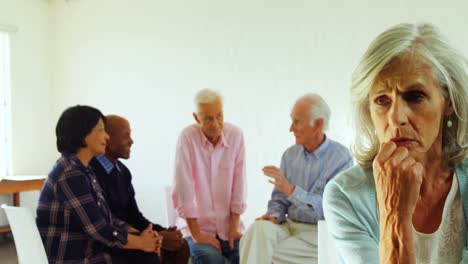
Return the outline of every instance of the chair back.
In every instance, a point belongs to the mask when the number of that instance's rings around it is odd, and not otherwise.
[[[30,209],[22,207],[14,207],[3,204],[2,207],[5,211],[13,236],[18,257],[19,264],[47,264],[48,260],[33,214]]]

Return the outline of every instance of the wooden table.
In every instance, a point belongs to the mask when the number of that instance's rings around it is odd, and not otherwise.
[[[19,181],[11,180],[0,180],[0,195],[5,194],[13,194],[13,206],[20,206],[20,192],[37,190],[41,189],[44,183],[45,179],[40,179],[38,180],[27,180],[23,181],[17,180]],[[0,226],[0,233],[10,232],[10,226]]]

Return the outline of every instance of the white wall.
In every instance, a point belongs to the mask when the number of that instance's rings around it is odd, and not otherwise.
[[[13,125],[12,129],[13,139],[13,174],[46,174],[50,169],[55,157],[54,146],[54,133],[52,121],[52,110],[50,72],[50,33],[49,29],[50,7],[48,1],[38,0],[0,0],[0,24],[9,25],[19,28],[17,32],[11,34],[11,43],[12,103]],[[37,204],[38,192],[21,193],[22,204],[35,210]],[[0,225],[6,224],[6,220],[3,215],[3,210],[0,210]],[[11,201],[9,196],[1,196],[0,203]]]
[[[278,165],[282,152],[294,141],[289,132],[289,112],[295,98],[307,92],[319,92],[333,108],[330,136],[347,145],[352,142],[353,134],[349,121],[349,89],[351,72],[370,41],[385,28],[400,22],[429,21],[439,26],[458,48],[468,55],[468,37],[466,33],[468,4],[466,0],[434,1],[376,1],[370,0],[348,1],[284,1],[280,0],[258,1],[175,0],[171,1],[139,0],[77,0],[65,1],[57,0],[52,2],[53,46],[53,118],[54,122],[65,107],[76,104],[89,104],[99,108],[106,114],[113,113],[123,115],[131,121],[135,143],[131,158],[127,163],[133,173],[138,202],[143,212],[152,220],[165,224],[164,186],[172,183],[175,145],[180,130],[192,122],[193,97],[198,88],[209,87],[219,89],[225,96],[225,119],[243,128],[247,146],[247,172],[249,188],[248,209],[243,219],[249,224],[265,211],[272,187],[261,173],[261,168],[269,163]]]

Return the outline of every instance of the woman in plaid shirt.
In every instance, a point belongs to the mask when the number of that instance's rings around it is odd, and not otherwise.
[[[153,257],[147,263],[160,263],[157,254],[160,248],[160,239],[150,226],[139,235],[130,234],[131,227],[122,221],[112,216],[89,162],[93,157],[104,154],[108,138],[105,128],[105,118],[99,110],[91,107],[78,105],[67,109],[62,114],[56,127],[57,145],[58,151],[62,154],[49,174],[41,191],[37,212],[37,223],[45,248],[50,263],[123,263],[108,253],[110,248],[136,249],[156,253],[147,255]]]

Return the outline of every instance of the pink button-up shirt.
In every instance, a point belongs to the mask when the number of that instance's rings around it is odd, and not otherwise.
[[[241,214],[246,210],[245,150],[243,136],[240,129],[228,123],[224,123],[223,129],[220,141],[214,147],[208,140],[198,124],[192,125],[183,130],[178,141],[175,165],[175,184],[172,196],[174,206],[178,214],[177,225],[186,235],[190,235],[185,219],[196,217],[201,231],[215,236],[217,234],[222,240],[228,240],[228,236],[231,212]],[[239,228],[243,229],[242,222]]]

